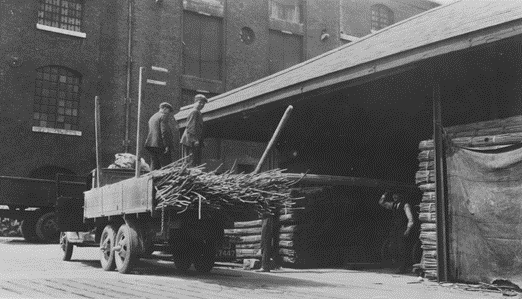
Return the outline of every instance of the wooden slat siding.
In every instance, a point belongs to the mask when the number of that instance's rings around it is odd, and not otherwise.
[[[222,114],[209,114],[209,112],[262,96],[275,91],[288,91],[293,88],[294,95],[313,89],[351,80],[373,73],[401,66],[421,60],[514,36],[522,33],[522,6],[516,1],[487,1],[464,0],[436,8],[395,24],[352,43],[345,45],[275,74],[213,98],[207,105],[203,111],[205,119],[221,117]],[[185,122],[189,112],[187,107],[183,107],[181,112],[176,117],[180,122],[181,127],[186,126]],[[333,76],[325,82],[321,82],[326,76]],[[444,26],[436,26],[432,24],[444,24]],[[312,82],[309,87],[305,82]]]

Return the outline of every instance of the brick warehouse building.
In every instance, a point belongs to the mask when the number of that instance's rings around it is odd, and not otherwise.
[[[68,170],[82,175],[95,167],[94,140],[94,96],[101,97],[102,157],[104,167],[111,163],[115,153],[135,150],[138,67],[147,67],[149,77],[167,85],[146,84],[141,126],[142,133],[146,130],[146,118],[155,112],[159,103],[167,99],[177,109],[189,103],[194,94],[203,93],[212,96],[246,84],[318,55],[384,27],[436,6],[432,1],[412,0],[391,1],[283,0],[149,0],[145,1],[57,0],[0,0],[0,86],[1,120],[0,175],[51,178],[55,172]],[[220,141],[210,140],[207,152],[219,151]],[[250,144],[242,144],[247,150],[235,150],[240,157],[250,150]],[[254,150],[253,156],[261,154]]]

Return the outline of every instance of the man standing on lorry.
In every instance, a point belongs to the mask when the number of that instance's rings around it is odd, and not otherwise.
[[[171,154],[174,142],[173,141],[173,134],[170,123],[171,116],[174,110],[171,104],[164,102],[159,105],[159,111],[154,114],[148,121],[148,134],[145,143],[145,148],[150,152],[152,160],[151,163],[151,170],[155,170],[171,163],[172,159]]]
[[[201,94],[197,94],[194,98],[194,107],[188,116],[188,120],[186,128],[181,138],[180,142],[182,145],[182,156],[185,157],[190,156],[187,161],[189,165],[196,166],[201,164],[201,158],[203,143],[203,119],[201,111],[205,105],[208,101],[206,97]]]

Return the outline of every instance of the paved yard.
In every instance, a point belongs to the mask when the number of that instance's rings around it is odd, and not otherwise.
[[[105,272],[100,268],[97,248],[74,248],[73,260],[69,262],[61,261],[61,251],[57,245],[26,244],[22,239],[0,238],[0,251],[2,255],[0,262],[0,298],[279,298],[351,298],[355,299],[376,298],[456,298],[505,298],[501,294],[465,291],[461,288],[444,287],[432,282],[419,282],[415,276],[397,275],[387,273],[356,271],[336,269],[304,270],[283,269],[273,273],[256,273],[226,266],[219,266],[207,275],[199,275],[194,272],[183,274],[177,271],[171,262],[160,260],[142,260],[133,274],[122,275],[117,272]]]

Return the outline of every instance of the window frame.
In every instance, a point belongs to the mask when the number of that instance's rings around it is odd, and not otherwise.
[[[78,37],[82,38],[86,38],[86,34],[84,31],[84,22],[85,0],[38,0],[36,29],[42,30],[56,33]],[[71,26],[78,27],[78,30],[71,30]],[[76,8],[72,8],[73,4]]]
[[[82,88],[82,75],[78,72],[66,67],[57,65],[47,65],[36,69],[35,85],[33,94],[32,125],[33,132],[41,132],[71,135],[81,135],[80,126],[80,107]]]
[[[182,74],[188,76],[192,76],[206,80],[219,81],[223,81],[224,61],[224,23],[222,18],[202,13],[198,13],[188,10],[183,10],[183,23],[182,36],[183,42],[182,53],[183,61],[182,59],[183,69]],[[212,52],[205,45],[205,34],[204,29],[212,26],[211,22],[206,22],[203,20],[212,20],[212,22],[218,22],[220,26],[216,29],[218,38],[217,40],[218,58],[211,63],[207,62],[202,58]],[[214,77],[212,76],[204,76],[206,68],[207,73],[212,73],[212,64],[217,62],[218,67]],[[186,49],[193,46],[193,50],[197,48],[197,59],[191,58],[191,53]],[[197,22],[197,26],[187,26],[186,23],[188,18],[194,18]],[[186,36],[192,34],[186,30],[187,28],[194,31],[198,38],[185,38]],[[197,71],[195,71],[194,64],[197,61]]]
[[[383,4],[376,4],[371,6],[370,13],[370,28],[372,32],[381,30],[395,23],[394,17],[394,12],[387,6]],[[383,22],[384,19],[386,19],[387,23]],[[373,18],[376,16],[377,20]]]
[[[269,32],[269,64],[268,71],[269,69],[269,74],[273,74],[282,71],[300,63],[304,61],[304,37],[299,35],[288,33],[283,31],[270,29]],[[289,51],[294,43],[294,45],[299,42],[299,52],[294,54],[299,57],[297,62],[287,65],[287,62],[292,60],[290,54],[294,52]],[[285,66],[281,69],[275,69],[272,67],[273,63],[273,57],[277,57],[280,61],[282,57],[282,65]],[[278,49],[271,48],[273,43],[274,43],[280,48]],[[278,52],[277,50],[281,50],[281,55],[279,55],[273,51]],[[279,42],[276,42],[278,38]]]
[[[276,0],[269,0],[269,14],[270,18],[294,24],[304,24],[304,6],[301,0],[295,0],[296,4],[290,5],[292,4],[286,4],[279,2]],[[294,8],[293,10],[296,15],[297,13],[297,19],[295,16],[293,20],[286,18],[288,12],[292,10],[287,8],[293,6]],[[278,14],[275,11],[274,6],[278,6],[283,8],[282,12],[285,16],[285,18],[280,18]]]

